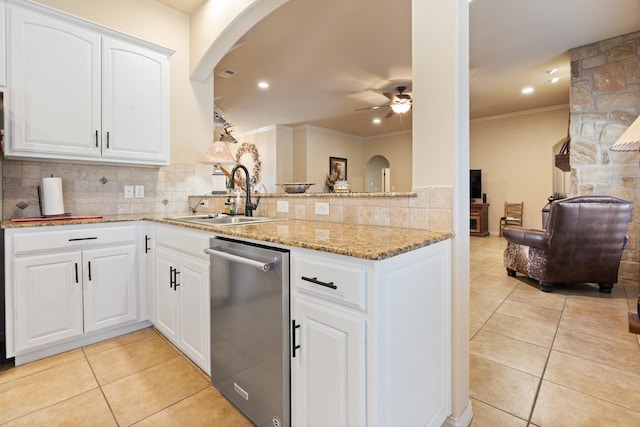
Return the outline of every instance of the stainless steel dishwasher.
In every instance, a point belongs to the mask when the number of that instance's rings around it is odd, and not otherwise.
[[[210,248],[206,251],[210,256],[211,300],[211,378],[213,385],[255,424],[260,427],[290,425],[290,382],[289,331],[290,316],[289,303],[289,251],[220,237],[210,239]]]

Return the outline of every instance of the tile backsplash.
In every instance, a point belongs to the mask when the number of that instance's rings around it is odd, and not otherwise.
[[[65,210],[74,215],[134,215],[138,214],[167,215],[183,215],[191,213],[193,207],[197,207],[197,212],[221,213],[225,210],[224,202],[226,197],[214,195],[198,196],[211,187],[210,168],[201,169],[199,165],[178,163],[162,167],[146,167],[8,160],[2,161],[3,187],[3,219],[41,216],[37,187],[42,185],[42,178],[52,176],[62,178]],[[310,220],[448,231],[452,231],[452,188],[448,186],[414,188],[415,196],[368,196],[365,192],[351,195],[314,194],[294,195],[279,194],[263,196],[255,215]],[[124,198],[124,185],[144,185],[144,198]],[[328,204],[328,215],[316,214],[316,203]],[[278,212],[277,201],[287,201],[288,213]],[[208,209],[198,205],[204,196],[210,201]]]
[[[196,193],[196,164],[174,164],[163,167],[147,167],[100,165],[8,160],[4,159],[3,164],[3,219],[40,216],[37,187],[42,185],[42,178],[52,176],[62,178],[65,210],[75,215],[158,214],[185,214],[188,210],[188,195]],[[144,185],[144,198],[124,198],[124,185]]]

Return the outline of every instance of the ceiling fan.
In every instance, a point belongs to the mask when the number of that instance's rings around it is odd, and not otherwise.
[[[388,105],[376,106],[358,109],[354,110],[356,111],[367,110],[371,109],[390,108],[389,112],[384,118],[388,118],[392,116],[397,113],[399,114],[403,114],[407,112],[411,109],[412,104],[412,100],[410,95],[404,93],[408,87],[405,86],[400,86],[396,87],[396,93],[385,92],[381,93],[391,102]]]

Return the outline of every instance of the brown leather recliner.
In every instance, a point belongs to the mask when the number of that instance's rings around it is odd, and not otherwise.
[[[541,291],[550,292],[553,283],[599,283],[600,292],[610,293],[613,285],[617,280],[619,266],[623,250],[628,244],[627,232],[632,212],[632,203],[614,197],[604,196],[578,196],[555,201],[551,205],[546,230],[526,229],[521,227],[507,226],[502,233],[508,244],[502,259],[509,275],[515,277],[517,271],[539,281]]]

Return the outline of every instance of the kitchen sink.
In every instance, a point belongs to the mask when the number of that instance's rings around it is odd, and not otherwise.
[[[235,225],[243,225],[275,221],[279,219],[264,217],[249,217],[241,215],[226,215],[222,214],[216,215],[195,215],[172,217],[168,217],[164,219],[175,221],[208,225],[226,226]]]

